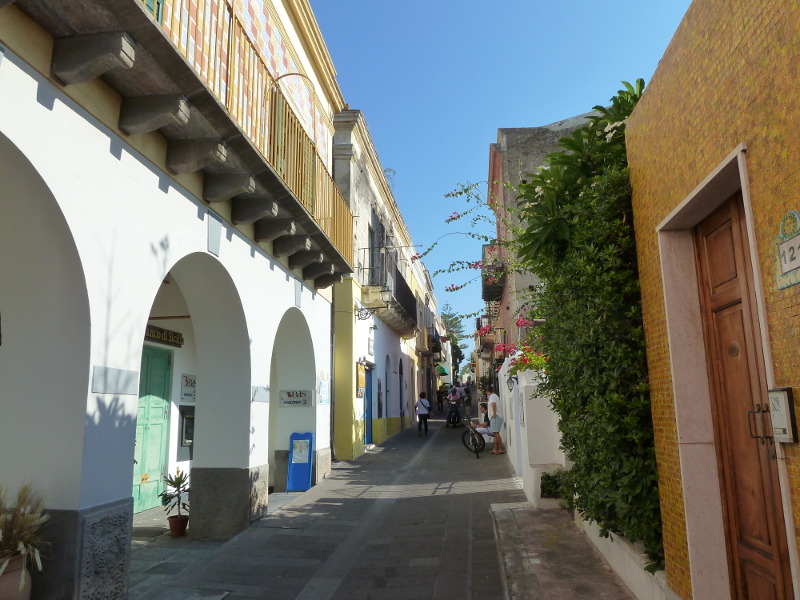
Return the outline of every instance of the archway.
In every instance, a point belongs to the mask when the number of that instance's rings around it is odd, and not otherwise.
[[[47,574],[62,573],[51,582],[45,577],[37,577],[37,589],[61,593],[76,587],[75,549],[80,547],[81,532],[77,531],[78,513],[94,490],[84,479],[84,445],[99,437],[129,433],[132,426],[117,397],[105,403],[98,400],[96,413],[90,416],[87,405],[91,368],[91,338],[90,311],[85,274],[72,232],[54,195],[34,166],[6,136],[0,134],[0,202],[4,216],[0,220],[0,405],[0,457],[0,480],[11,495],[27,480],[41,493],[51,517],[52,542],[63,551],[46,561]],[[109,468],[125,465],[116,446],[109,449]]]
[[[168,414],[159,427],[168,429],[168,435],[158,432],[148,437],[147,446],[135,449],[138,457],[149,449],[160,456],[163,470],[174,473],[176,468],[190,469],[192,497],[190,532],[195,539],[228,539],[248,526],[255,514],[251,501],[251,475],[249,466],[251,376],[249,336],[241,300],[231,277],[219,261],[207,253],[193,253],[182,258],[173,265],[156,292],[149,317],[143,353],[138,420],[151,416],[146,411],[151,406],[166,407]],[[137,438],[143,437],[142,423],[137,422]],[[169,382],[162,385],[164,369]],[[155,382],[155,390],[148,383],[148,376]],[[167,440],[159,445],[158,435]],[[138,485],[134,479],[134,494]]]
[[[305,316],[298,308],[290,308],[283,316],[276,332],[270,368],[270,393],[268,454],[270,458],[269,480],[271,489],[277,492],[286,491],[290,434],[295,433],[316,432],[317,391],[316,368],[312,338]],[[316,472],[318,445],[315,437],[315,452],[312,482],[316,481]]]

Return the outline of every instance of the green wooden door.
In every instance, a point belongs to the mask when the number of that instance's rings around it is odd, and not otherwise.
[[[140,394],[138,406],[133,486],[134,512],[138,512],[161,505],[159,495],[163,489],[163,477],[165,473],[168,443],[168,425],[171,352],[146,346],[143,349],[140,377]]]

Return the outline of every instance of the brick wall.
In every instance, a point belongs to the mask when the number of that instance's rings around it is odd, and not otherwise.
[[[740,142],[748,143],[747,163],[757,243],[767,305],[767,322],[777,386],[800,387],[800,284],[780,291],[775,284],[775,263],[772,243],[784,214],[800,205],[800,8],[791,0],[694,0],[630,120],[627,131],[644,310],[663,516],[668,584],[684,600],[692,597],[682,492],[660,266],[655,228]],[[800,462],[796,444],[786,446],[795,524],[800,516],[797,490],[800,486]]]

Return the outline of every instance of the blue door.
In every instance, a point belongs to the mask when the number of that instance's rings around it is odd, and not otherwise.
[[[367,370],[364,397],[364,406],[365,432],[364,441],[365,445],[373,443],[372,438],[372,423],[373,407],[372,380],[373,370]]]

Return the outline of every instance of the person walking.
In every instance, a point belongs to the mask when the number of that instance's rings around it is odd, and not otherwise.
[[[425,392],[420,392],[419,397],[416,403],[416,413],[418,420],[418,434],[421,438],[423,426],[424,425],[425,434],[428,435],[428,419],[431,408],[430,402],[427,400]]]
[[[488,412],[490,419],[490,429],[495,441],[494,448],[489,452],[492,454],[505,454],[506,452],[500,433],[503,422],[502,404],[499,397],[495,392],[494,385],[487,388],[489,394],[488,399]]]

